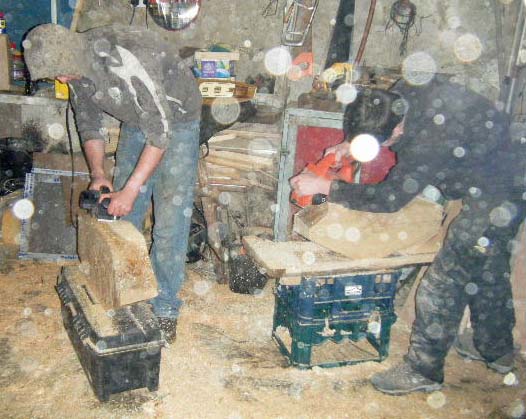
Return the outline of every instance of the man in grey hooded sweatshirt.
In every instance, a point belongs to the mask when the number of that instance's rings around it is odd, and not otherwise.
[[[100,27],[81,33],[75,33],[59,25],[43,24],[30,31],[23,44],[25,57],[32,79],[56,79],[69,85],[71,102],[83,148],[90,170],[91,179],[90,188],[98,190],[104,186],[110,187],[111,202],[108,212],[131,222],[141,231],[146,213],[152,199],[154,212],[153,242],[150,256],[158,283],[159,295],[151,302],[168,341],[175,339],[176,323],[181,303],[177,295],[183,283],[187,245],[193,202],[199,147],[199,125],[202,99],[195,79],[190,70],[179,58],[175,48],[161,39],[155,32],[123,26]],[[102,120],[104,112],[122,122],[113,183],[103,169],[104,151],[104,131]]]

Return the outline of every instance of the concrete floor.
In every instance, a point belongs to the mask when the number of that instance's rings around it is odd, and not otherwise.
[[[521,361],[514,375],[504,377],[490,371],[477,362],[466,362],[453,353],[448,356],[446,368],[446,384],[442,391],[429,394],[418,393],[402,397],[386,396],[375,391],[368,382],[371,375],[398,362],[406,351],[410,327],[399,320],[392,331],[391,356],[382,363],[365,363],[341,368],[301,370],[287,366],[270,336],[274,301],[271,282],[258,297],[231,293],[227,286],[217,284],[206,265],[192,265],[183,293],[185,304],[180,318],[177,341],[170,347],[163,349],[159,391],[151,393],[144,389],[116,395],[107,403],[100,403],[94,396],[61,323],[59,301],[54,290],[58,266],[25,262],[14,262],[10,271],[0,277],[0,418],[11,418],[305,418],[502,418],[523,417],[526,404],[526,365]]]

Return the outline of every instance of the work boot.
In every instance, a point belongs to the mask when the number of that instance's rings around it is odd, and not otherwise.
[[[157,318],[162,335],[164,339],[168,344],[172,344],[176,339],[177,319],[175,318],[161,317],[157,317]]]
[[[486,361],[478,351],[473,342],[473,334],[472,330],[466,329],[463,333],[457,336],[454,345],[454,347],[458,354],[463,358],[475,361],[480,361],[485,363],[487,367],[501,374],[507,374],[514,368],[514,353],[513,351],[491,362]]]
[[[430,380],[412,369],[410,365],[405,362],[401,362],[401,363],[383,372],[377,373],[371,378],[371,382],[376,389],[384,393],[391,395],[402,395],[417,391],[430,392],[440,390],[443,384]]]

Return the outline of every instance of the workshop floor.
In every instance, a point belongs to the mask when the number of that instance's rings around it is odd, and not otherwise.
[[[262,418],[490,418],[523,417],[526,404],[526,365],[521,361],[515,376],[503,378],[477,363],[464,361],[453,353],[447,358],[446,377],[447,383],[442,392],[395,397],[385,396],[375,391],[368,382],[370,376],[400,360],[407,347],[409,327],[398,321],[392,332],[391,357],[383,363],[368,363],[339,368],[303,370],[287,367],[270,337],[273,308],[273,297],[270,283],[259,297],[231,293],[227,286],[215,283],[204,266],[192,266],[183,296],[186,303],[180,319],[176,344],[163,350],[159,391],[155,393],[139,390],[115,396],[103,405],[95,399],[61,323],[59,304],[54,288],[58,268],[54,265],[15,262],[8,273],[0,275],[0,417],[7,418]]]

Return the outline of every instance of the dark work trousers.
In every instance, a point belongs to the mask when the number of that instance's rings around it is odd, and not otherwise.
[[[501,205],[501,200],[499,205],[487,206],[483,202],[482,209],[476,201],[466,205],[451,225],[443,247],[423,278],[416,295],[416,316],[413,326],[409,350],[405,359],[412,368],[433,381],[442,382],[444,378],[443,369],[446,355],[456,336],[466,305],[470,308],[475,347],[486,360],[491,362],[513,350],[513,341],[512,332],[515,322],[510,280],[510,269],[509,260],[515,243],[514,238],[525,215],[523,202]]]

